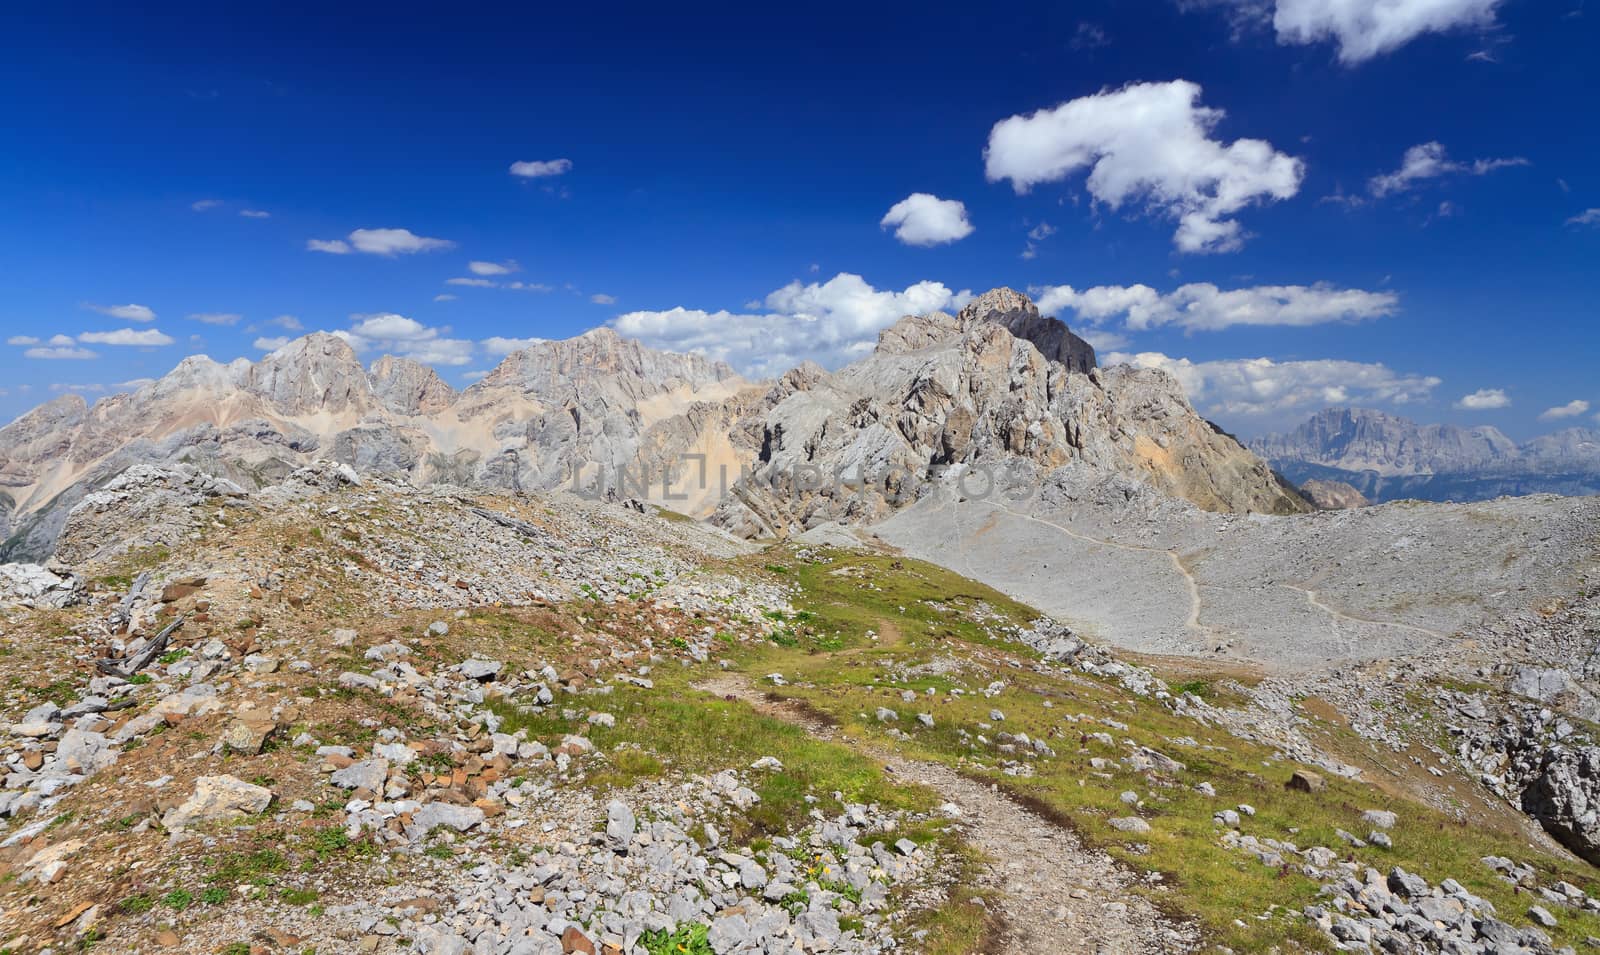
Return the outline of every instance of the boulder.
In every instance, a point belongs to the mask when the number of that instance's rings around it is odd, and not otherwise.
[[[264,811],[275,797],[271,789],[248,783],[233,776],[224,774],[198,777],[192,795],[180,805],[168,811],[160,821],[167,830],[178,830],[192,825],[231,820]]]
[[[1319,774],[1306,770],[1295,770],[1285,785],[1286,789],[1307,793],[1314,793],[1322,791],[1326,785],[1325,781]]]

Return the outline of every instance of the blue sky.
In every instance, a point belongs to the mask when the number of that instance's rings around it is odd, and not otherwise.
[[[698,348],[760,373],[808,356],[834,365],[859,352],[902,309],[959,306],[963,293],[1004,285],[1031,290],[1110,357],[1164,366],[1181,375],[1202,410],[1244,435],[1295,422],[1327,403],[1378,404],[1424,420],[1495,424],[1516,437],[1597,422],[1600,221],[1600,141],[1591,98],[1600,85],[1600,12],[1577,0],[1401,0],[1399,20],[1372,21],[1373,0],[1131,0],[980,9],[970,4],[810,5],[803,10],[475,8],[441,16],[433,6],[275,5],[272,14],[173,4],[154,14],[119,3],[0,14],[0,333],[0,417],[8,418],[70,386],[92,397],[168,370],[186,354],[256,358],[279,337],[343,329],[368,359],[388,350],[424,358],[460,387],[520,339],[563,337],[609,322],[662,347]]]

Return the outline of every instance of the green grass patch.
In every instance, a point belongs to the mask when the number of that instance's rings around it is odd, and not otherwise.
[[[708,939],[708,926],[704,924],[693,924],[680,927],[672,933],[661,931],[648,932],[640,937],[639,943],[649,955],[714,955]]]
[[[841,733],[983,777],[1041,806],[1135,871],[1158,870],[1171,890],[1152,894],[1165,907],[1198,920],[1208,942],[1240,952],[1330,948],[1329,942],[1302,920],[1284,915],[1316,900],[1320,886],[1291,865],[1280,870],[1222,845],[1213,813],[1248,803],[1257,811],[1240,826],[1244,833],[1306,847],[1321,845],[1385,872],[1397,864],[1436,883],[1451,877],[1495,904],[1503,919],[1525,926],[1528,901],[1479,861],[1485,855],[1504,855],[1537,867],[1544,885],[1564,878],[1595,894],[1600,888],[1591,868],[1534,850],[1512,819],[1462,822],[1422,804],[1397,800],[1367,784],[1323,775],[1329,786],[1315,795],[1289,791],[1283,785],[1298,764],[1277,759],[1272,751],[1174,714],[1159,702],[1083,674],[1051,675],[974,660],[995,647],[1026,663],[1033,654],[1007,637],[1006,627],[1032,622],[1035,612],[959,575],[909,559],[834,551],[821,562],[793,564],[800,589],[790,602],[813,618],[807,626],[833,634],[846,646],[842,652],[815,652],[813,647],[750,643],[731,654],[747,673],[783,672],[791,685],[773,691],[801,701],[840,725]],[[934,949],[945,954],[973,950],[987,923],[980,899],[953,897],[931,920],[967,941]],[[1394,808],[1400,817],[1391,848],[1350,848],[1335,830],[1367,835],[1360,813],[1368,808]],[[1130,739],[1186,764],[1179,772],[1148,777],[1123,765]],[[1600,933],[1600,916],[1566,909],[1552,934],[1559,944],[1578,944]],[[999,753],[992,741],[999,731],[1045,740],[1057,756],[1033,759]],[[1110,827],[1109,819],[1132,814],[1145,818],[1153,832],[1135,838]],[[1215,699],[1232,693],[1205,680],[1191,680],[1172,689]],[[1006,759],[1032,766],[1032,777],[1003,774]],[[873,717],[878,706],[894,709],[902,718],[886,727]],[[1010,685],[991,700],[979,691],[998,678]],[[974,665],[930,672],[929,664],[953,659]],[[919,711],[934,715],[935,728],[922,728],[910,718]],[[1138,810],[1121,803],[1120,794],[1132,790],[1142,799]],[[1006,722],[985,728],[991,708],[1003,710]],[[889,736],[890,725],[912,735],[909,744]],[[1218,795],[1209,798],[1194,787],[1210,782]],[[912,704],[901,701],[906,689],[918,693]],[[1110,746],[1091,737],[1109,733]]]

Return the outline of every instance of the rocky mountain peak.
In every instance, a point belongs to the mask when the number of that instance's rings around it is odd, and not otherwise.
[[[978,323],[991,323],[1005,327],[1016,337],[1029,341],[1049,360],[1062,364],[1070,371],[1084,373],[1098,366],[1094,348],[1070,331],[1065,323],[1056,318],[1043,316],[1029,297],[1012,289],[1003,287],[986,292],[970,302],[957,315],[962,328],[969,328]]]
[[[320,412],[364,411],[373,402],[372,388],[353,347],[340,336],[317,332],[292,341],[284,347],[265,356],[251,367],[245,381],[247,390],[265,399],[278,412],[291,415],[314,414]]]
[[[369,371],[369,379],[377,399],[389,410],[402,415],[432,415],[443,411],[454,402],[455,392],[432,368],[410,359],[386,355],[373,363]]]

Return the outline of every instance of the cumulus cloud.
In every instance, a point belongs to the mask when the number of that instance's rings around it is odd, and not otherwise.
[[[193,211],[202,212],[217,208],[223,205],[223,201],[219,199],[201,199],[190,204]]]
[[[1189,331],[1212,331],[1237,326],[1310,326],[1320,324],[1369,320],[1393,314],[1399,307],[1396,293],[1337,288],[1322,282],[1314,285],[1261,286],[1224,290],[1210,283],[1189,283],[1165,295],[1146,285],[1095,287],[1079,290],[1067,285],[1038,287],[1031,289],[1042,312],[1059,315],[1069,311],[1081,320],[1095,325],[1119,318],[1129,330],[1140,331],[1171,324]]]
[[[280,315],[268,320],[267,324],[274,325],[290,331],[297,331],[303,328],[301,321],[295,315],[285,314]]]
[[[1600,208],[1590,208],[1566,220],[1566,225],[1573,226],[1600,226]]]
[[[571,169],[573,164],[569,159],[562,158],[553,160],[537,161],[520,161],[512,163],[509,170],[512,175],[524,178],[543,178],[563,175]]]
[[[156,313],[148,306],[136,304],[114,305],[101,305],[90,303],[85,303],[84,307],[104,315],[122,320],[146,322],[156,319]]]
[[[1352,65],[1394,50],[1423,34],[1474,26],[1487,26],[1493,23],[1495,10],[1502,0],[1277,0],[1273,24],[1281,43],[1310,44],[1328,40],[1337,41],[1339,61]]]
[[[379,351],[427,364],[448,365],[465,365],[472,360],[473,342],[466,340],[448,338],[449,328],[430,327],[411,318],[394,313],[352,315],[353,324],[350,328],[332,333],[348,341],[357,352]]]
[[[503,263],[498,263],[486,261],[473,261],[468,263],[468,268],[473,274],[481,276],[493,276],[509,274],[521,270],[515,260],[509,260]]]
[[[1280,44],[1312,44],[1325,41],[1337,42],[1340,62],[1352,66],[1398,48],[1423,34],[1475,26],[1486,27],[1494,25],[1494,12],[1502,0],[1178,0],[1180,8],[1220,7],[1229,11],[1236,38],[1259,24],[1271,24]]]
[[[930,194],[918,192],[911,195],[893,205],[880,221],[880,228],[895,228],[895,237],[906,245],[925,246],[953,243],[971,234],[975,230],[968,220],[966,208],[961,201],[942,199]]]
[[[1465,395],[1453,403],[1456,409],[1476,411],[1502,409],[1511,406],[1511,400],[1502,389],[1480,389],[1470,394]]]
[[[171,345],[176,340],[154,328],[137,330],[129,328],[119,330],[99,332],[86,332],[77,336],[77,340],[82,343],[118,346],[142,346],[149,347]]]
[[[341,255],[355,252],[390,257],[451,248],[456,244],[449,240],[420,236],[402,228],[355,229],[344,239],[327,240],[313,239],[307,241],[307,250]]]
[[[275,351],[286,346],[290,340],[287,336],[263,336],[255,339],[253,343],[254,348],[265,351]]]
[[[1538,415],[1541,420],[1557,420],[1580,416],[1587,412],[1591,407],[1588,401],[1580,399],[1576,399],[1563,405],[1550,408]]]
[[[454,277],[446,280],[446,284],[467,287],[483,287],[487,288],[496,286],[495,282],[491,280],[483,278],[463,277]]]
[[[242,217],[257,219],[271,218],[271,213],[263,210],[251,209],[241,209],[238,214]]]
[[[434,302],[447,302],[456,300],[458,297],[452,294],[442,293],[441,294],[435,295],[433,299]]]
[[[661,349],[699,354],[727,362],[747,375],[763,377],[781,373],[808,359],[833,369],[871,351],[878,333],[905,315],[958,308],[973,296],[970,291],[955,292],[939,282],[923,281],[898,291],[876,289],[857,274],[840,273],[826,282],[804,284],[797,280],[767,295],[761,303],[753,303],[751,312],[709,311],[679,307],[662,311],[633,311],[617,317],[610,324],[620,333]]]
[[[196,313],[188,315],[189,319],[207,324],[222,326],[232,326],[242,320],[242,315],[235,313]]]
[[[1259,416],[1333,404],[1403,403],[1426,399],[1441,382],[1438,377],[1397,373],[1383,364],[1326,359],[1279,362],[1268,358],[1236,359],[1194,362],[1156,352],[1114,353],[1105,356],[1105,365],[1125,364],[1146,368],[1159,368],[1175,376],[1184,387],[1191,401],[1206,414]]]
[[[480,343],[485,351],[492,356],[502,357],[547,341],[547,339],[537,337],[517,338],[496,336],[485,339]]]
[[[590,301],[595,304],[602,305],[612,305],[616,304],[617,300],[614,296],[602,293],[596,293],[590,296]]]
[[[1245,236],[1234,215],[1250,205],[1289,198],[1297,193],[1305,170],[1300,160],[1279,152],[1264,140],[1240,139],[1228,145],[1210,136],[1225,112],[1199,105],[1200,85],[1179,79],[1168,83],[1141,83],[1086,96],[1025,116],[1017,115],[996,123],[985,150],[986,176],[992,182],[1010,180],[1016,192],[1025,193],[1037,184],[1059,181],[1086,169],[1089,194],[1116,210],[1131,203],[1179,222],[1174,242],[1183,252],[1225,252],[1240,248]]]
[[[13,346],[31,346],[40,344],[40,339],[34,336],[22,335],[18,335],[7,338],[7,344]]]
[[[452,241],[415,235],[409,230],[401,228],[381,228],[377,229],[356,229],[347,237],[351,246],[358,252],[392,257],[401,254],[411,254],[427,251],[446,249],[455,246]]]
[[[1430,142],[1411,147],[1403,156],[1399,170],[1373,177],[1368,184],[1373,196],[1381,197],[1406,190],[1423,181],[1458,174],[1481,176],[1502,168],[1530,165],[1527,159],[1519,157],[1487,159],[1478,159],[1471,162],[1460,162],[1449,159],[1445,147],[1437,142]]]

